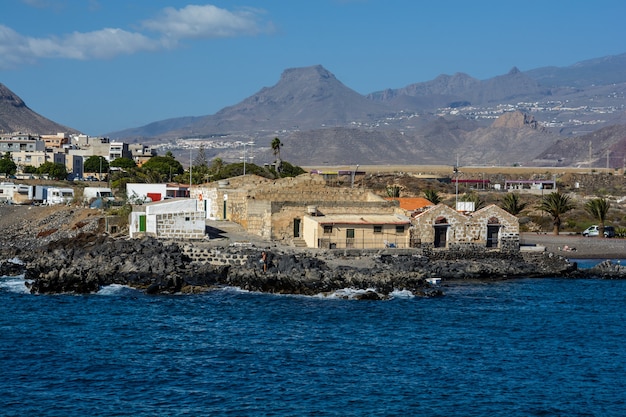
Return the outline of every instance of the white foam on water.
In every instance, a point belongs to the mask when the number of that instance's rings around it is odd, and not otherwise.
[[[18,276],[4,276],[0,277],[0,288],[9,292],[16,293],[20,293],[29,294],[30,292],[29,288],[26,285],[27,281],[25,280],[23,275]]]
[[[337,299],[353,299],[357,296],[369,292],[377,292],[374,288],[361,289],[349,288],[343,288],[345,289],[340,289],[328,294],[319,294],[318,296],[322,298]]]
[[[133,291],[135,290],[131,287],[126,285],[116,284],[113,284],[102,287],[96,294],[105,296],[118,295],[121,293],[129,290]]]
[[[415,296],[411,291],[407,290],[395,290],[390,294],[392,298],[401,298],[406,299],[415,298]]]
[[[9,263],[12,263],[18,265],[24,265],[24,262],[20,259],[16,257],[13,258],[8,260]]]
[[[239,287],[235,286],[223,286],[225,287],[221,287],[221,290],[226,292],[245,293],[251,293],[251,291],[243,289]]]

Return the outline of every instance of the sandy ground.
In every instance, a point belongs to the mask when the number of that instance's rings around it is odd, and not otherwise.
[[[591,237],[584,237],[580,235],[561,234],[557,236],[550,234],[522,233],[520,237],[520,241],[522,245],[533,245],[544,246],[547,251],[553,252],[569,258],[593,259],[626,259],[626,239]],[[563,250],[566,246],[572,250]]]

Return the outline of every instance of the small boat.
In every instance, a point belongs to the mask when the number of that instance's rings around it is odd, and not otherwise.
[[[426,278],[426,282],[427,282],[432,285],[437,285],[441,282],[441,278],[439,277],[432,277],[430,278]]]

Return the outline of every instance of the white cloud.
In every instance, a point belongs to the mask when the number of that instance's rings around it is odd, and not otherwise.
[[[123,54],[130,54],[141,51],[155,50],[160,48],[160,43],[141,34],[125,31],[120,29],[106,28],[98,31],[83,33],[75,32],[62,38],[55,37],[43,39],[29,38],[28,43],[30,51],[38,58],[66,58],[82,60],[94,58],[104,59]]]
[[[253,9],[249,9],[233,12],[210,5],[189,5],[181,9],[168,8],[164,9],[161,17],[156,19],[143,22],[145,28],[158,32],[171,39],[175,40],[189,38],[209,38],[232,37],[242,35],[253,35],[262,32],[257,20],[260,11]]]
[[[132,54],[137,52],[161,50],[175,46],[184,39],[205,39],[253,35],[263,32],[257,20],[261,12],[257,10],[249,9],[233,12],[210,5],[200,6],[190,5],[181,9],[165,8],[158,19],[143,21],[142,29],[157,33],[159,36],[153,38],[140,32],[132,32],[117,28],[106,28],[89,32],[74,32],[66,35],[37,38],[25,36],[6,26],[0,24],[0,68],[16,67],[22,64],[34,62],[38,59],[53,58],[60,58],[81,60],[96,59],[105,59],[125,54]],[[41,0],[24,0],[34,4],[41,4]]]

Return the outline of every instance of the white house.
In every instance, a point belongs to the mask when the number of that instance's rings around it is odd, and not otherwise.
[[[189,193],[189,189],[187,185],[160,183],[128,183],[126,186],[127,199],[132,203],[154,202],[164,200],[164,199],[188,197]]]
[[[169,199],[164,201],[154,202],[139,206],[133,206],[133,210],[130,215],[130,237],[132,238],[144,235],[167,239],[201,239],[205,237],[205,213],[200,209],[197,201],[190,199]]]

